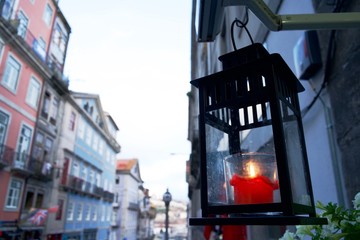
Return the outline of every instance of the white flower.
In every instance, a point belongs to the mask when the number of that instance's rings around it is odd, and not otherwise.
[[[354,200],[353,199],[353,204],[355,209],[360,210],[360,192],[356,194]]]
[[[291,232],[288,230],[286,230],[286,232],[284,234],[279,240],[293,240],[297,239],[295,234]]]
[[[300,236],[313,236],[312,229],[313,231],[313,226],[311,225],[297,225],[296,227],[297,231],[296,229],[296,234]]]

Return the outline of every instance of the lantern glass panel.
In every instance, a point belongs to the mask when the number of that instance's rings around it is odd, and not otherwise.
[[[287,153],[288,162],[289,166],[289,170],[293,200],[294,203],[311,206],[311,202],[309,186],[305,173],[307,173],[305,163],[304,150],[300,141],[301,137],[300,134],[298,116],[296,116],[292,110],[287,106],[285,102],[280,101],[282,111],[283,125],[284,135]]]
[[[226,203],[226,195],[224,185],[224,169],[222,159],[229,155],[228,146],[229,139],[227,134],[215,128],[208,124],[206,124],[206,137],[207,159],[206,157],[207,165],[207,175],[208,195],[208,202],[215,205],[222,204]]]

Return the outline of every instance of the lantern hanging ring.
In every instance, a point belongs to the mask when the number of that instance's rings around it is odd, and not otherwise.
[[[251,42],[251,44],[255,44],[254,43],[253,39],[247,27],[246,26],[248,21],[248,17],[247,16],[245,22],[243,22],[236,18],[235,19],[232,23],[231,26],[231,37],[232,43],[234,50],[237,50],[234,37],[234,27],[236,23],[236,26],[240,28],[244,28],[248,35]]]

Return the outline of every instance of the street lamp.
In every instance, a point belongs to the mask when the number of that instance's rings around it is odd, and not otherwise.
[[[168,230],[169,220],[168,213],[169,209],[169,205],[172,199],[172,195],[171,194],[168,190],[169,189],[167,189],[163,196],[163,200],[165,204],[166,209],[165,214],[166,214],[165,223],[165,240],[166,240],[170,239],[168,237]]]

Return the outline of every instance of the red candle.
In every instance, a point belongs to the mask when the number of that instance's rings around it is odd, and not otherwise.
[[[235,173],[230,180],[230,185],[234,186],[234,202],[237,204],[250,204],[269,203],[273,203],[273,191],[278,188],[278,184],[272,182],[268,177],[262,176],[254,162],[253,164],[251,161],[248,165],[248,176],[241,176]]]
[[[260,169],[256,163],[250,161],[246,166],[246,173],[241,176],[235,173],[231,178],[229,182],[234,189],[234,204],[250,204],[269,203],[273,202],[273,191],[278,188],[277,182],[273,183],[268,177],[261,175]],[[247,240],[246,226],[223,226],[223,240]]]

